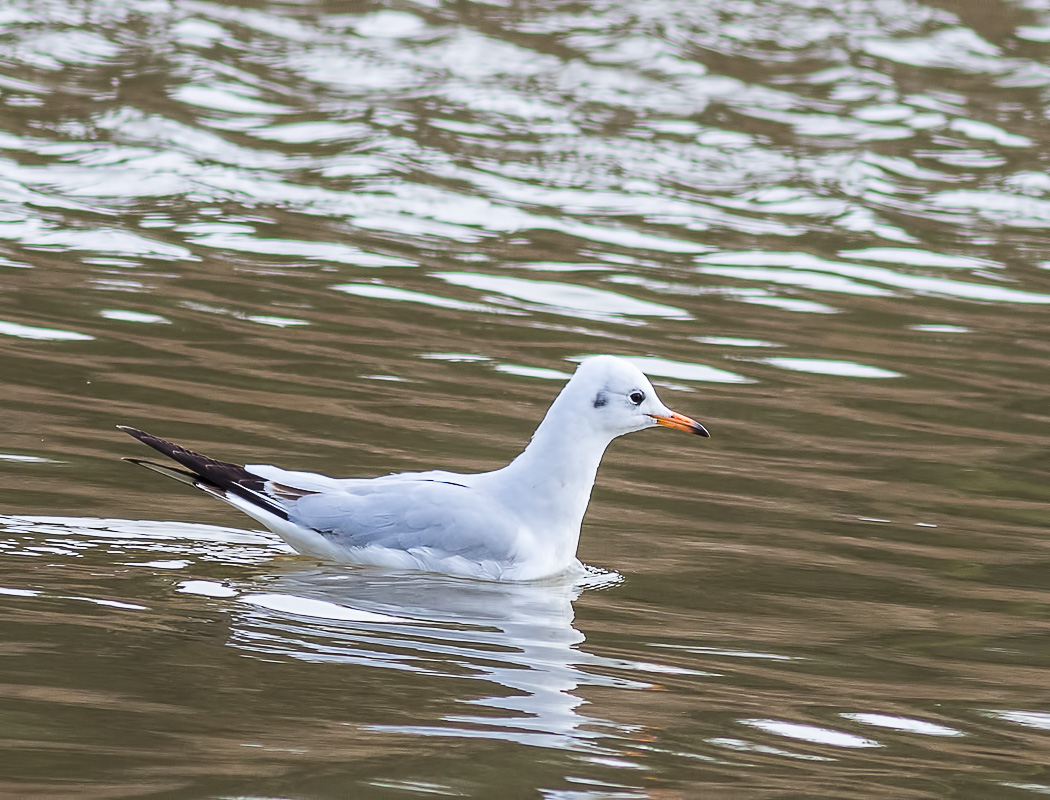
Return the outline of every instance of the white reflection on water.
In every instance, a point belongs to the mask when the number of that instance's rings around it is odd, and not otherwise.
[[[877,741],[836,730],[813,725],[804,724],[773,719],[746,719],[740,721],[744,724],[762,730],[768,733],[818,744],[847,748],[874,748],[883,746]]]
[[[274,611],[279,613],[328,621],[337,621],[371,623],[412,623],[411,619],[356,609],[351,607],[328,601],[288,594],[274,593],[261,593],[241,596],[239,601]]]
[[[206,597],[222,598],[233,597],[237,596],[237,590],[224,584],[212,581],[196,580],[188,580],[180,583],[177,587],[177,591],[189,594],[194,594]]]
[[[239,231],[229,232],[209,230],[190,238],[191,242],[212,248],[279,256],[295,256],[311,261],[326,261],[353,265],[361,267],[414,266],[414,262],[404,259],[368,253],[356,247],[339,243],[266,238],[258,238]],[[179,230],[190,230],[195,226],[184,226]]]
[[[779,343],[763,340],[747,338],[716,336],[700,336],[698,337],[688,337],[694,341],[704,344],[720,346],[744,347],[748,348],[755,347],[781,347]]]
[[[597,657],[580,648],[585,638],[573,625],[573,603],[584,590],[618,583],[619,575],[591,571],[584,575],[528,584],[495,584],[428,575],[321,567],[289,570],[267,576],[265,591],[238,596],[231,623],[230,645],[269,658],[282,656],[309,662],[336,663],[407,671],[450,680],[440,688],[457,690],[462,707],[433,720],[407,725],[374,725],[372,729],[421,735],[495,738],[537,746],[617,755],[599,741],[612,723],[580,713],[584,701],[577,691],[583,685],[647,690],[652,685],[624,676],[641,673],[663,674],[671,668]]]
[[[914,248],[899,248],[881,247],[838,251],[839,257],[891,263],[919,267],[971,269],[1003,268],[1004,264],[987,259],[938,253]]]
[[[780,368],[798,372],[860,378],[880,379],[902,377],[901,373],[877,367],[857,363],[852,361],[808,358],[775,357],[754,360]]]
[[[466,287],[485,292],[492,292],[525,301],[526,307],[590,319],[619,320],[624,317],[639,316],[663,317],[686,320],[693,319],[684,309],[650,302],[607,290],[552,281],[536,281],[513,277],[457,272],[443,272],[435,275],[453,285]]]
[[[331,287],[335,290],[362,297],[416,303],[454,310],[473,312],[509,314],[522,313],[514,310],[502,309],[494,306],[477,303],[462,301],[430,294],[377,284],[344,284]]]
[[[171,324],[170,320],[160,315],[126,310],[114,309],[104,309],[99,312],[100,317],[111,320],[149,324]]]
[[[820,761],[833,761],[833,758],[811,754],[798,753],[766,745],[762,745],[735,738],[725,737],[716,737],[708,740],[711,744],[733,750],[786,757],[803,760]]]
[[[489,357],[475,354],[461,353],[426,353],[419,356],[423,359],[445,361],[456,363],[473,363],[489,361]]]
[[[500,364],[495,367],[496,371],[523,377],[563,381],[572,377],[570,373],[552,369],[517,365],[511,364]]]
[[[1050,730],[1050,713],[1040,711],[1020,710],[988,710],[987,714],[1005,721],[1021,725],[1027,727],[1045,730]]]
[[[871,55],[914,66],[947,68],[975,73],[1001,73],[1013,66],[1009,60],[1002,58],[999,48],[983,39],[971,29],[960,27],[946,27],[925,37],[885,39],[872,37],[861,42],[861,48]]]
[[[965,735],[961,730],[913,718],[883,714],[858,712],[840,714],[845,718],[873,726],[893,729],[903,732],[931,736],[940,736],[955,737]]]
[[[733,267],[707,266],[698,268],[698,272],[725,277],[738,278],[798,286],[815,290],[874,296],[892,296],[891,291],[856,282],[844,277],[822,273],[788,269],[749,267]]]
[[[632,363],[648,376],[681,380],[736,384],[754,383],[755,381],[737,373],[705,365],[649,356],[634,356],[624,355],[619,357]],[[578,356],[569,360],[579,362],[590,356]]]
[[[236,114],[285,114],[292,113],[294,109],[255,99],[249,95],[260,93],[251,87],[240,84],[213,84],[205,86],[188,84],[174,89],[171,94],[174,99],[198,107]]]
[[[828,314],[838,313],[839,309],[817,302],[793,298],[770,296],[764,294],[746,295],[741,294],[737,298],[742,302],[757,305],[763,305],[780,308],[785,310],[803,313]]]
[[[200,260],[185,248],[145,237],[132,232],[106,228],[83,230],[59,227],[37,219],[27,218],[0,222],[0,239],[14,241],[26,247],[50,251],[82,251],[170,261]],[[98,182],[98,170],[94,168],[85,171],[93,173],[87,180],[93,185]],[[81,193],[71,185],[68,191],[72,195]],[[31,182],[30,175],[20,175],[27,183]],[[41,177],[51,181],[55,176],[49,174]],[[4,164],[4,171],[10,173],[9,164]],[[27,170],[36,168],[19,168]]]
[[[783,274],[794,271],[830,273],[845,278],[890,286],[911,291],[919,295],[930,294],[969,300],[1033,304],[1050,304],[1050,295],[1023,291],[991,285],[899,272],[892,269],[831,261],[807,253],[797,252],[746,251],[726,251],[697,257],[696,261],[704,265],[697,268],[700,273],[712,272],[738,278],[765,281],[775,280],[770,273],[781,274],[767,267],[781,267]],[[801,284],[801,279],[792,282]]]
[[[939,324],[917,324],[908,327],[912,330],[920,332],[937,333],[965,333],[972,332],[970,328],[955,325]]]
[[[997,223],[1013,227],[1050,228],[1050,201],[1045,199],[989,190],[956,190],[942,192],[932,197],[930,202],[936,207],[961,211],[971,211],[979,216]]]
[[[199,559],[241,565],[262,563],[280,553],[292,553],[291,549],[270,534],[201,524],[158,521],[143,521],[81,517],[39,516],[0,516],[0,550],[11,556],[24,555],[33,556],[59,547],[72,558],[95,548],[118,557],[122,561],[130,555],[145,555],[187,559],[187,564]]]
[[[71,331],[24,325],[0,320],[0,334],[24,339],[58,341],[87,341],[96,338],[89,335]]]
[[[1004,782],[1000,784],[1005,787],[1019,789],[1024,791],[1042,794],[1050,794],[1050,785],[1034,783]]]
[[[102,63],[116,56],[119,52],[117,45],[100,35],[87,31],[72,28],[61,31],[51,31],[44,28],[32,35],[19,37],[15,44],[13,56],[43,70],[60,70],[67,64],[93,65]]]
[[[628,690],[654,689],[644,676],[686,675],[705,678],[709,673],[654,662],[603,657],[583,650],[584,635],[574,627],[574,602],[584,591],[607,588],[620,582],[620,575],[586,568],[579,574],[528,584],[486,583],[435,575],[330,566],[299,559],[272,560],[290,551],[271,534],[196,524],[86,518],[0,516],[0,548],[8,557],[37,556],[59,550],[70,559],[98,549],[125,567],[160,576],[168,588],[146,597],[61,596],[126,611],[166,614],[165,603],[176,593],[220,602],[229,616],[229,645],[255,656],[409,672],[438,679],[431,687],[436,698],[447,697],[453,708],[433,718],[424,710],[410,726],[374,725],[374,729],[422,735],[495,738],[531,745],[582,751],[594,756],[624,756],[615,743],[635,729],[582,713],[581,687],[599,686]],[[198,560],[227,564],[232,578],[220,581],[190,577]],[[36,591],[15,586],[0,589],[0,594],[36,597]]]
[[[307,320],[266,315],[259,315],[247,314],[226,308],[212,306],[185,300],[179,305],[200,312],[225,316],[279,328],[300,326],[310,324]]]

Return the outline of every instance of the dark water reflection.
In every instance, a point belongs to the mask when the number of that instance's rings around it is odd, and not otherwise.
[[[0,9],[0,511],[4,758],[0,787],[13,797],[493,795],[497,792],[556,797],[1022,797],[1049,793],[1047,612],[1050,413],[1050,178],[1046,176],[1050,11],[1042,2],[607,2],[601,3],[33,2]],[[637,359],[671,406],[705,421],[715,438],[700,444],[648,433],[615,443],[602,469],[580,555],[600,570],[586,586],[489,587],[418,576],[335,570],[296,558],[227,510],[119,464],[135,450],[111,426],[137,424],[221,457],[352,475],[421,468],[492,469],[516,455],[576,358],[606,351]]]

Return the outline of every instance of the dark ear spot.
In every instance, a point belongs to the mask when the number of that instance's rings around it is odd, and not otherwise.
[[[600,391],[595,397],[593,404],[594,408],[598,408],[602,407],[607,404],[607,396],[605,391]]]

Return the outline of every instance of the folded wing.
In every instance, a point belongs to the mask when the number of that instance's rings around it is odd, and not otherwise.
[[[119,425],[122,430],[178,463],[182,469],[137,459],[127,460],[187,483],[224,500],[266,525],[299,551],[331,557],[334,549],[348,556],[364,555],[364,551],[389,550],[418,555],[426,561],[450,555],[476,561],[511,563],[519,550],[521,529],[515,518],[469,485],[469,477],[446,472],[405,473],[372,479],[337,479],[314,473],[285,470],[268,465],[237,465],[213,459],[139,430]]]

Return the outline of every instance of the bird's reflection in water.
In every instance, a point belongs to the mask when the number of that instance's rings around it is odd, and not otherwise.
[[[374,729],[398,731],[415,735],[478,736],[499,738],[544,747],[605,751],[597,742],[612,723],[582,714],[578,688],[586,685],[644,689],[651,685],[630,678],[602,675],[625,665],[581,650],[584,637],[573,625],[573,603],[585,590],[610,586],[620,581],[619,575],[589,570],[582,576],[523,584],[498,584],[427,575],[323,567],[285,571],[266,582],[267,592],[241,595],[242,611],[233,618],[231,644],[253,652],[319,662],[356,664],[410,671],[434,677],[472,678],[489,686],[465,693],[460,702],[482,706],[478,713],[447,714],[432,723],[409,726],[375,725]]]
[[[227,643],[255,656],[327,664],[357,665],[409,672],[432,682],[432,695],[458,699],[454,712],[434,715],[432,709],[395,708],[397,718],[410,724],[390,725],[394,718],[372,720],[371,728],[417,735],[494,737],[526,744],[606,755],[622,755],[615,740],[631,739],[638,729],[581,713],[582,687],[653,688],[645,674],[666,675],[671,667],[622,661],[586,651],[583,634],[574,627],[574,603],[585,592],[614,586],[622,580],[618,574],[589,570],[572,577],[529,583],[490,583],[418,573],[394,573],[376,569],[321,566],[296,558],[281,557],[275,538],[269,534],[195,524],[87,518],[0,516],[7,556],[38,555],[37,546],[67,549],[84,557],[97,550],[102,564],[120,563],[139,578],[152,574],[166,579],[149,585],[154,594],[118,594],[116,585],[80,586],[81,594],[127,600],[142,614],[154,613],[147,606],[163,609],[173,584],[179,593],[221,599],[230,631]],[[219,571],[231,576],[226,582],[175,577],[196,563],[224,565]],[[13,572],[5,579],[10,592],[41,583],[36,572],[21,579]],[[50,563],[45,575],[61,582],[63,574]],[[29,567],[43,563],[34,557],[23,561]]]

